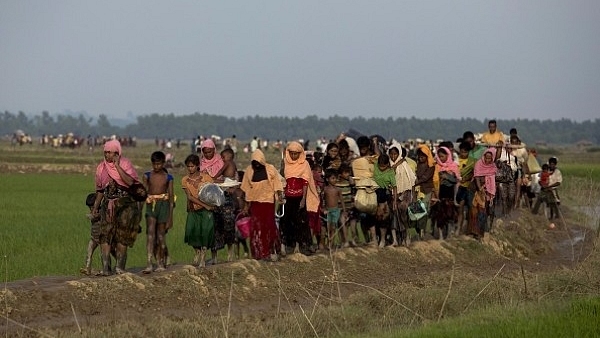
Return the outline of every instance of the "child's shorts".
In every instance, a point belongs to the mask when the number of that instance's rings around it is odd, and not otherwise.
[[[157,221],[157,223],[166,223],[168,219],[169,213],[169,201],[159,200],[154,202],[155,204],[153,208],[153,203],[146,203],[146,212],[145,216],[155,218]]]
[[[456,196],[456,202],[459,203],[464,201],[465,202],[464,205],[468,207],[470,206],[470,201],[469,190],[468,188],[463,186],[459,186]]]
[[[339,208],[328,208],[327,217],[327,223],[329,224],[333,224],[337,225],[339,221],[341,212],[341,209]]]
[[[377,198],[377,203],[379,204],[388,202],[390,195],[389,193],[388,195],[388,189],[383,188],[379,188],[375,190],[375,191]]]

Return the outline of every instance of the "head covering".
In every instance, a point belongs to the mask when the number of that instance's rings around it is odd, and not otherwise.
[[[306,206],[308,211],[315,212],[318,210],[319,200],[319,196],[317,192],[313,174],[307,161],[303,146],[299,142],[290,142],[286,148],[284,160],[284,176],[286,179],[291,178],[300,178],[308,182],[308,187],[306,199]],[[296,152],[300,153],[297,160],[293,160],[290,155],[290,152]]]
[[[474,177],[485,177],[485,189],[491,196],[495,196],[496,192],[495,176],[497,169],[495,162],[493,161],[489,164],[485,163],[485,153],[491,153],[493,159],[495,159],[496,153],[496,147],[490,147],[484,151],[483,155],[476,163],[474,169]]]
[[[126,188],[129,186],[121,177],[115,166],[114,162],[107,162],[105,158],[96,168],[95,180],[96,190],[103,190],[109,183],[111,178],[119,185]],[[138,181],[138,176],[136,171],[129,159],[120,156],[119,165],[125,173],[127,173],[134,181]],[[121,146],[118,140],[110,140],[105,143],[104,147],[104,151],[116,152],[117,154],[121,155]]]
[[[430,149],[427,145],[423,144],[420,144],[418,147],[418,151],[420,151],[427,156],[427,163],[429,167],[431,167],[435,165],[435,159],[434,159]]]
[[[104,151],[108,151],[117,153],[117,154],[121,155],[122,150],[120,142],[117,140],[108,140],[104,145]]]
[[[439,148],[444,150],[448,155],[448,156],[445,162],[442,162],[437,153],[435,159],[437,163],[437,171],[440,172],[445,171],[454,173],[458,181],[462,180],[461,179],[460,171],[459,171],[457,163],[453,161],[453,153],[447,147],[441,146],[443,147],[439,147]]]
[[[416,180],[416,175],[414,170],[410,166],[408,162],[405,160],[395,168],[395,177],[396,179],[397,191],[399,194],[407,190],[411,190]],[[398,149],[399,155],[395,162],[390,159],[391,166],[393,166],[406,157],[402,157],[403,152],[401,148],[394,146],[388,150],[388,154],[391,149],[394,148]]]
[[[272,165],[267,163],[263,152],[259,148],[251,154],[251,161],[256,161],[265,167],[267,178],[270,184],[269,187],[270,191],[261,191],[267,188],[259,182],[253,182],[252,178],[254,175],[254,169],[252,165],[247,166],[243,178],[241,185],[241,189],[245,192],[247,201],[253,201],[255,197],[259,196],[270,195],[274,198],[274,192],[283,190],[282,182],[279,178],[280,176],[276,168]],[[273,203],[273,200],[269,201]]]
[[[207,159],[203,156],[201,160],[200,167],[200,171],[205,171],[213,178],[217,178],[215,177],[223,167],[224,163],[220,155],[216,151],[216,147],[212,139],[206,139],[201,144],[201,149],[208,148],[215,150],[214,155],[211,159]]]

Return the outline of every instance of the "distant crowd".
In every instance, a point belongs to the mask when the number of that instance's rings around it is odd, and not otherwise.
[[[255,137],[247,146],[252,160],[240,171],[235,159],[239,146],[235,135],[223,141],[219,152],[214,139],[197,137],[184,162],[187,174],[181,179],[187,213],[184,242],[193,248],[192,264],[200,267],[217,263],[218,251],[225,248],[228,262],[243,256],[259,260],[275,261],[291,253],[309,254],[362,245],[378,247],[407,245],[415,240],[442,239],[465,234],[480,240],[491,228],[497,215],[505,216],[518,208],[530,209],[533,214],[543,209],[549,219],[560,217],[558,188],[562,181],[557,159],[552,157],[542,164],[533,149],[527,149],[514,127],[507,136],[498,130],[496,120],[489,120],[487,131],[477,136],[468,130],[454,141],[408,142],[387,141],[379,135],[340,134],[330,141],[319,140],[317,146],[323,151],[308,151],[308,144],[302,140],[278,144],[282,154],[281,163],[268,163],[259,139]],[[143,272],[164,271],[171,264],[165,236],[173,226],[173,214],[176,198],[173,189],[174,176],[167,167],[167,155],[161,150],[150,155],[151,169],[139,177],[131,162],[123,154],[119,140],[109,140],[104,143],[103,159],[96,168],[95,192],[89,195],[86,202],[90,209],[91,232],[86,263],[81,273],[92,274],[92,253],[100,245],[102,256],[102,275],[125,272],[128,247],[132,246],[141,230],[141,219],[145,216],[147,264]]]

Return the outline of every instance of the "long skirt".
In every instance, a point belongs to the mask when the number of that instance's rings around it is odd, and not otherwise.
[[[285,212],[284,216],[280,219],[280,227],[282,239],[285,245],[289,247],[294,247],[298,243],[302,246],[308,245],[311,241],[310,227],[308,221],[308,215],[305,208],[300,208],[300,202],[303,197],[286,197]]]
[[[323,226],[323,223],[320,216],[321,212],[321,208],[319,205],[319,208],[317,212],[308,212],[309,225],[310,229],[315,236],[319,237]]]
[[[184,242],[189,245],[195,248],[213,248],[215,242],[214,239],[214,220],[213,213],[205,209],[188,212],[186,222]]]
[[[225,193],[225,201],[223,205],[215,211],[213,213],[215,221],[215,247],[212,249],[218,250],[223,248],[225,244],[230,245],[235,243],[235,230],[236,232],[235,224],[237,212],[233,198],[229,193]]]
[[[108,243],[112,245],[119,244],[132,247],[138,235],[141,231],[140,225],[142,214],[140,207],[137,202],[128,196],[111,199],[103,199],[101,207],[101,214],[99,239],[100,243]]]
[[[269,258],[271,254],[276,252],[276,248],[280,247],[279,232],[276,226],[274,210],[274,203],[266,203],[253,201],[250,205],[250,212],[252,223],[250,235],[250,244],[252,257],[257,260]]]
[[[479,238],[483,236],[485,232],[489,232],[490,228],[489,223],[489,218],[492,214],[493,208],[488,200],[485,203],[485,207],[477,205],[478,206],[472,205],[469,211],[468,229],[468,234]]]

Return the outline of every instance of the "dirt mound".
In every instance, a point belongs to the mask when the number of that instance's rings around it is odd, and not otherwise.
[[[6,284],[0,295],[0,313],[10,320],[0,330],[8,335],[39,336],[41,330],[50,334],[91,330],[99,329],[126,319],[132,322],[147,323],[163,317],[183,323],[200,318],[223,318],[224,313],[240,320],[250,317],[268,321],[284,313],[295,313],[300,305],[303,309],[320,302],[328,302],[332,304],[378,290],[403,286],[404,290],[419,290],[437,283],[436,279],[459,267],[463,276],[494,275],[501,266],[506,273],[519,272],[523,265],[526,269],[550,271],[576,265],[573,252],[583,255],[590,250],[593,235],[578,239],[577,235],[586,230],[574,225],[566,225],[551,231],[547,230],[545,220],[525,213],[515,213],[514,218],[509,220],[498,219],[493,226],[491,233],[480,242],[469,237],[462,236],[443,241],[416,241],[409,247],[387,247],[383,249],[364,246],[339,250],[330,253],[307,256],[298,253],[289,255],[278,262],[262,262],[246,259],[200,269],[187,265],[172,266],[165,272],[146,275],[131,272],[108,277],[58,278],[39,278]]]

